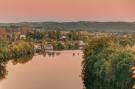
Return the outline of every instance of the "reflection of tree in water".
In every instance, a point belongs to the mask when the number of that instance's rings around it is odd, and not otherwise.
[[[17,63],[24,64],[31,60],[32,60],[33,55],[28,55],[30,56],[26,55],[28,56],[25,55],[24,57],[13,59],[12,62],[15,66]],[[6,69],[6,63],[0,63],[0,80],[4,79],[8,73],[8,71]]]
[[[12,60],[12,62],[15,66],[18,62],[20,64],[24,64],[30,61],[31,59],[32,61],[33,55],[26,55],[23,57],[17,58]]]
[[[25,55],[22,57],[13,59],[12,62],[15,66],[17,63],[24,64],[30,61],[30,59],[31,61],[34,55]],[[44,57],[48,55],[50,57],[59,56],[60,54],[60,52],[56,52],[52,51],[54,52],[45,52],[39,53],[44,56]]]
[[[7,73],[6,66],[1,64],[0,65],[0,80],[4,79],[6,77]]]
[[[50,56],[54,57],[55,56],[54,52],[46,52],[49,57],[52,57]]]
[[[73,53],[73,56],[75,56],[75,53]]]
[[[60,52],[56,52],[56,54],[58,57],[61,53]]]
[[[42,54],[45,58],[47,54],[46,53],[46,52],[43,52]]]
[[[79,53],[73,53],[73,56],[79,56],[81,54]]]
[[[42,54],[45,58],[46,56],[53,57],[58,56],[62,53],[59,52],[57,52],[51,51],[53,52],[49,51],[51,52],[47,51],[49,52],[43,52]]]

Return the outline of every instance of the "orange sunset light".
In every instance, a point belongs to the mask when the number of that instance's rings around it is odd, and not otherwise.
[[[28,21],[77,21],[81,20],[100,21],[134,21],[135,19],[135,0],[0,0],[0,22],[9,22]]]

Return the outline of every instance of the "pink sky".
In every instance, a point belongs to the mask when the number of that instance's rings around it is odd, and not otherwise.
[[[0,0],[0,22],[11,22],[30,21],[77,21],[81,20],[94,21],[135,21],[135,0]]]

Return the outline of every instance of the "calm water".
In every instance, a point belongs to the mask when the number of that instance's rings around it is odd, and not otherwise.
[[[6,68],[8,72],[8,74],[6,77],[6,79],[1,80],[0,83],[0,89],[83,89],[83,86],[81,77],[79,77],[81,74],[81,70],[82,52],[80,51],[60,51],[62,52],[50,53],[42,55],[37,55],[32,58],[32,60],[30,60],[26,59],[25,61],[11,62],[11,61],[8,63]]]

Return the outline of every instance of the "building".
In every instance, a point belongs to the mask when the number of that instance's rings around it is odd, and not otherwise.
[[[67,37],[65,36],[63,36],[59,39],[64,42],[67,40]]]
[[[45,50],[53,50],[53,45],[52,44],[48,44],[45,46]]]
[[[41,50],[42,49],[40,44],[35,44],[34,47],[35,50]]]
[[[79,42],[79,49],[82,49],[86,44],[81,40]]]
[[[20,35],[20,39],[26,39],[26,35],[22,34]]]

